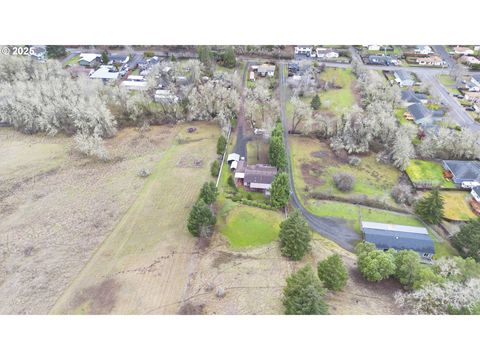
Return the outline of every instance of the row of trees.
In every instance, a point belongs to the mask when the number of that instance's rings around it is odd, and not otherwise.
[[[218,192],[214,182],[206,182],[202,187],[198,198],[191,210],[188,219],[187,228],[192,235],[202,240],[208,239],[211,235],[213,231],[213,227],[217,221],[211,205],[215,202]]]

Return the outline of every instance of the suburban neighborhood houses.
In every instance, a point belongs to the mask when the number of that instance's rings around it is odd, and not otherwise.
[[[478,314],[480,297],[469,284],[480,280],[480,140],[480,94],[479,45],[315,45],[56,46],[53,58],[51,46],[36,46],[31,57],[0,56],[0,141],[7,160],[0,163],[1,233],[16,242],[14,251],[5,246],[5,275],[0,283],[0,313],[85,314]],[[432,293],[449,300],[425,304]],[[451,299],[450,285],[464,303]],[[55,272],[67,263],[69,267],[60,278]],[[315,307],[299,306],[313,299]]]

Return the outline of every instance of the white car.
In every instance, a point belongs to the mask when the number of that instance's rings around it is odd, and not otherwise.
[[[480,186],[480,182],[474,181],[465,181],[461,183],[461,187],[465,189],[471,189],[475,187]]]

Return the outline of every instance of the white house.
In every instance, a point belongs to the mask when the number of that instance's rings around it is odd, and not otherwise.
[[[83,66],[95,66],[100,62],[101,56],[100,54],[92,53],[81,53],[80,56],[78,63]]]
[[[337,58],[339,57],[339,53],[330,48],[331,49],[323,48],[317,48],[316,50],[316,54],[317,58],[326,58],[330,59],[331,58]]]
[[[275,72],[275,65],[265,64],[263,64],[259,66],[257,71],[259,75],[263,76],[263,77],[267,76],[269,77],[273,77]]]
[[[367,49],[370,51],[379,51],[381,47],[380,45],[366,45]]]
[[[143,91],[147,90],[147,82],[145,81],[125,80],[127,81],[123,81],[120,86],[125,88],[128,90],[139,91]]]
[[[457,46],[453,49],[455,54],[468,55],[472,55],[474,54],[474,50],[470,49],[472,48],[465,47]]]
[[[441,57],[434,55],[432,56],[424,57],[420,57],[416,59],[417,64],[421,65],[432,66],[443,66],[446,64],[445,63]]]
[[[161,103],[165,104],[170,103],[177,103],[178,101],[178,97],[173,94],[170,90],[156,90],[154,97],[155,101]]]
[[[399,70],[394,72],[395,81],[401,86],[412,86],[416,83],[415,82],[414,78],[412,77],[410,73],[403,70]]]
[[[310,46],[296,46],[295,49],[295,54],[298,55],[304,55],[311,56],[313,48]]]
[[[462,55],[459,60],[461,63],[469,65],[480,64],[480,60],[473,56],[466,55]]]
[[[116,71],[116,70],[114,66],[108,65],[102,65],[95,71],[91,74],[90,73],[90,78],[93,79],[99,79],[105,81],[103,82],[112,81],[116,81],[119,77],[120,72]]]
[[[418,54],[426,55],[433,54],[433,51],[431,47],[427,45],[418,45],[415,50],[415,53]]]

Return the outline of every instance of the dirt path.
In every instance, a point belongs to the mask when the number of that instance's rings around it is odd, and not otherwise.
[[[244,132],[246,131],[245,112],[245,96],[246,76],[250,65],[247,61],[242,75],[242,79],[241,83],[242,85],[240,97],[240,103],[239,110],[237,118],[236,137],[236,142],[234,152],[238,154],[242,157],[246,158],[247,154],[247,149],[246,151],[247,144],[250,138],[245,136]]]

